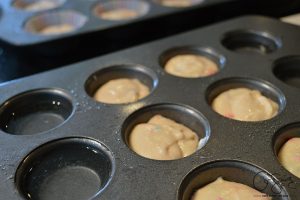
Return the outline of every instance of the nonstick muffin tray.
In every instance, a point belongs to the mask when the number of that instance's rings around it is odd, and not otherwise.
[[[275,200],[299,200],[300,180],[282,167],[276,156],[280,147],[290,137],[299,137],[300,121],[299,66],[300,58],[297,54],[300,49],[298,44],[300,28],[273,19],[257,16],[247,16],[139,46],[55,70],[2,84],[0,88],[0,128],[1,161],[0,172],[0,195],[1,199],[45,199],[152,199],[181,200],[189,199],[195,190],[213,181],[220,176],[227,180],[242,183],[268,194]],[[128,146],[128,136],[134,125],[146,121],[155,114],[161,114],[193,129],[204,139],[205,146],[190,156],[182,159],[170,161],[160,161],[143,158],[132,151]],[[223,117],[213,111],[210,105],[213,98],[222,91],[241,86],[245,86],[259,90],[266,96],[277,102],[280,108],[277,116],[269,120],[258,122],[242,122]],[[117,105],[105,104],[94,101],[91,97],[98,87],[109,80],[122,77],[138,78],[152,90],[149,96],[134,103]],[[207,56],[219,64],[220,72],[210,77],[192,79],[176,77],[165,73],[163,66],[167,59],[174,55],[192,52]]]
[[[81,1],[83,0],[52,0],[57,5],[51,9],[39,11],[27,11],[22,9],[22,5],[27,5],[25,3],[37,1],[35,0],[5,0],[0,2],[0,7],[2,8],[2,12],[0,24],[1,28],[0,35],[1,39],[13,45],[22,46],[38,44],[61,39],[70,38],[81,35],[114,28],[136,23],[150,19],[157,18],[178,13],[191,12],[196,9],[201,13],[201,8],[205,8],[216,5],[237,1],[235,0],[214,0],[210,1],[200,0],[190,0],[194,4],[189,7],[184,7],[180,8],[163,6],[159,0],[113,0],[115,1],[105,0],[101,1],[97,0]],[[126,8],[136,11],[139,15],[135,18],[126,20],[109,20],[101,18],[99,15],[102,11],[109,10],[116,8]],[[38,31],[45,26],[60,23],[74,24],[75,30],[67,34],[43,35],[39,34]]]
[[[20,43],[11,45],[4,41],[0,41],[0,48],[4,49],[0,54],[0,70],[7,72],[0,74],[0,82],[2,82],[14,79],[81,61],[139,44],[189,30],[244,14],[260,14],[274,16],[280,16],[295,13],[300,7],[292,3],[296,0],[278,0],[272,1],[272,6],[267,2],[255,1],[251,0],[247,1],[232,0],[222,1],[209,0],[189,8],[169,8],[161,6],[151,0],[148,0],[150,7],[149,13],[138,19],[121,22],[114,22],[106,21],[105,24],[111,24],[107,29],[96,29],[90,32],[85,32],[81,34],[77,32],[73,34],[60,36],[49,36],[47,41],[43,41],[27,44]],[[22,30],[20,26],[11,26],[12,22],[7,19],[17,17],[18,23],[22,19],[24,24],[31,17],[45,13],[50,13],[71,8],[74,10],[82,10],[82,8],[77,9],[71,0],[66,1],[60,0],[53,0],[64,4],[60,7],[39,12],[27,12],[17,9],[12,6],[13,2],[26,2],[23,0],[5,0],[0,2],[0,13],[4,14],[0,16],[0,32],[9,28],[14,32],[5,34],[5,36],[14,38],[27,34],[33,37],[41,37]],[[93,22],[102,26],[102,20],[96,17],[91,13],[90,21],[85,25],[87,26]],[[98,3],[95,1],[80,1],[83,3],[91,5],[90,10]],[[154,14],[150,16],[151,13],[159,9],[162,11]],[[37,0],[25,0],[28,2]],[[108,1],[100,1],[104,3]]]

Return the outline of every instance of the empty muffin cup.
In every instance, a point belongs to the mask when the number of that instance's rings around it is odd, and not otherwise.
[[[268,197],[273,199],[271,200],[289,200],[288,194],[285,189],[279,181],[273,176],[263,169],[248,163],[240,161],[230,160],[220,160],[218,161],[211,162],[200,166],[191,171],[183,180],[178,191],[178,200],[191,200],[195,193],[198,189],[202,188],[215,181],[220,177],[227,181],[238,183],[242,184],[256,190],[260,193],[259,196],[253,196],[253,198],[263,199],[263,197]]]
[[[226,33],[220,42],[224,45],[223,46],[232,51],[238,52],[241,53],[251,53],[268,54],[273,52],[280,48],[282,46],[281,41],[280,39],[274,36],[267,32],[263,32],[250,30],[236,30],[238,31],[234,31]]]
[[[291,86],[298,88],[300,88],[300,56],[289,56],[281,58],[277,60],[276,60],[273,66],[273,72],[276,77],[283,82]]]
[[[18,9],[30,12],[36,12],[41,11],[48,10],[60,7],[61,6],[65,3],[66,0],[14,0],[12,6]]]
[[[209,123],[205,117],[199,112],[187,106],[166,103],[164,104],[158,104],[145,107],[131,114],[125,121],[122,127],[122,133],[123,139],[129,148],[139,155],[143,157],[155,160],[173,160],[182,158],[190,155],[203,148],[208,141],[211,132]]]
[[[0,126],[1,130],[5,132],[10,134],[21,135],[28,135],[35,134],[47,131],[57,127],[62,124],[70,117],[73,112],[73,106],[72,101],[70,96],[63,91],[56,89],[40,89],[26,92],[15,96],[3,103],[0,108]]]
[[[87,21],[87,17],[75,11],[54,11],[56,12],[51,12],[38,15],[31,18],[25,23],[25,30],[28,32],[41,35],[55,35],[64,34],[68,33],[73,32],[84,26]]]
[[[278,115],[284,108],[286,104],[285,98],[283,94],[279,89],[267,82],[248,78],[229,78],[222,80],[218,81],[209,87],[206,94],[208,103],[209,103],[214,111],[227,118],[228,118],[240,121],[254,122],[267,120],[272,118]]]
[[[98,102],[110,104],[121,104],[132,103],[144,98],[148,96],[156,87],[158,83],[158,79],[155,73],[151,69],[138,65],[118,65],[105,68],[98,71],[91,75],[87,80],[85,84],[85,88],[88,95]]]
[[[189,7],[199,4],[203,3],[206,0],[153,0],[157,3],[163,6],[169,7],[173,7],[180,8]]]
[[[204,47],[176,47],[178,48],[173,48],[166,51],[160,56],[160,64],[168,74],[179,77],[188,78],[195,78],[211,76],[219,72],[224,66],[226,61],[225,57],[218,53],[214,50],[210,48]]]
[[[44,144],[31,152],[22,162],[17,169],[15,181],[19,191],[25,199],[46,200],[62,199],[79,200],[90,199],[94,198],[102,192],[108,185],[114,173],[114,162],[112,154],[106,146],[94,140],[86,138],[64,138]]]
[[[105,20],[111,20],[115,21],[128,20],[138,18],[148,13],[149,9],[149,5],[146,1],[140,0],[114,0],[116,1],[112,1],[103,3],[101,2],[96,5],[94,9],[94,15],[98,17]]]
[[[294,123],[286,126],[277,131],[273,139],[273,142],[274,152],[277,157],[280,164],[287,170],[292,174],[299,178],[300,178],[300,148],[299,150],[300,142],[300,123]]]

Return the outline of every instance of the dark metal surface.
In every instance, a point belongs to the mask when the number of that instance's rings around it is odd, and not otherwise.
[[[285,84],[273,74],[273,65],[277,59],[300,52],[300,45],[295,45],[299,39],[300,31],[298,27],[282,23],[276,20],[257,16],[240,18],[154,42],[79,63],[70,66],[7,83],[3,83],[0,88],[0,103],[2,104],[12,97],[26,91],[43,88],[58,88],[72,97],[73,113],[70,118],[58,127],[45,132],[31,135],[10,134],[0,131],[1,162],[0,167],[0,199],[21,199],[21,195],[16,188],[15,178],[18,166],[31,151],[45,143],[65,137],[85,137],[92,138],[102,143],[109,149],[115,160],[115,172],[109,184],[95,199],[115,200],[124,199],[139,200],[165,199],[163,200],[185,199],[198,187],[202,186],[222,175],[226,179],[243,183],[272,195],[274,200],[299,200],[300,179],[287,172],[279,163],[276,157],[278,143],[276,142],[279,130],[286,125],[300,121],[300,96],[299,89]],[[177,111],[176,120],[181,122],[194,120],[191,109],[202,114],[201,120],[203,131],[207,131],[208,127],[202,124],[207,120],[210,126],[209,138],[205,146],[192,155],[182,159],[171,161],[157,161],[144,158],[139,156],[128,148],[126,141],[126,128],[136,122],[143,121],[148,117],[142,108],[155,105],[155,113],[161,110],[166,116]],[[111,105],[95,102],[86,90],[92,90],[94,86],[88,87],[92,74],[105,68],[106,78],[110,66],[124,66],[124,64],[135,66],[139,69],[142,65],[157,74],[148,80],[149,71],[139,70],[143,75],[136,73],[136,77],[149,82],[157,80],[151,95],[134,103],[119,105]],[[269,120],[258,122],[242,122],[224,118],[213,111],[209,104],[211,95],[228,87],[236,87],[242,84],[261,90],[265,95],[278,102],[280,106],[280,113],[275,117]],[[160,58],[163,53],[172,48],[184,46],[203,47],[212,49],[225,57],[226,61],[220,72],[213,76],[204,78],[188,79],[176,77],[166,74],[160,63]],[[272,52],[245,50],[241,52],[230,50],[223,46],[221,42],[226,34],[238,30],[266,33],[281,41],[281,45]],[[116,67],[112,67],[110,77],[120,73],[114,73]],[[101,76],[93,78],[97,81],[101,81]],[[36,102],[38,98],[32,98],[32,105]],[[136,118],[140,112],[142,115],[140,119]],[[62,188],[66,187],[63,183],[59,183]],[[192,169],[196,170],[186,177]],[[219,84],[221,80],[226,80],[223,84]],[[130,73],[124,72],[125,78]],[[101,71],[96,74],[101,75]]]
[[[295,0],[282,0],[272,1],[271,5],[266,1],[225,1],[219,1],[211,1],[206,7],[205,4],[185,9],[164,9],[165,14],[154,16],[150,18],[145,17],[138,20],[129,21],[125,24],[113,23],[114,28],[98,31],[92,34],[85,34],[78,37],[69,37],[48,42],[38,43],[36,45],[22,46],[16,47],[0,42],[0,82],[4,82],[51,69],[101,55],[128,47],[192,29],[244,14],[263,14],[277,17],[287,15],[299,11],[300,4]],[[24,17],[31,14],[24,14],[24,12],[15,10],[10,8],[11,1],[1,1],[0,4],[5,4],[1,11],[5,9],[10,14],[8,18],[14,18]],[[16,26],[11,26],[12,22],[4,24],[2,19],[0,26],[0,31],[7,26],[13,28]],[[84,2],[90,3],[93,1],[85,1]],[[18,13],[22,13],[22,15],[16,15]],[[15,33],[18,37],[19,33]]]
[[[99,31],[105,31],[109,29],[112,29],[126,25],[137,23],[155,18],[161,18],[167,15],[175,15],[181,12],[200,12],[201,9],[220,4],[224,4],[228,2],[233,2],[237,0],[222,0],[202,1],[204,2],[193,6],[185,8],[175,8],[163,6],[151,0],[141,1],[146,3],[149,7],[149,11],[144,15],[132,20],[116,20],[118,21],[104,20],[99,18],[94,15],[93,10],[96,4],[101,2],[97,0],[91,0],[87,1],[77,0],[67,1],[61,6],[55,9],[49,11],[37,12],[27,12],[23,10],[18,10],[12,6],[12,0],[5,0],[0,2],[0,7],[2,7],[2,15],[0,23],[1,28],[0,35],[0,39],[17,46],[21,46],[32,45],[40,43],[45,43],[51,41],[73,37],[77,35],[90,34]],[[87,17],[87,23],[80,29],[68,34],[64,34],[48,36],[42,36],[37,34],[33,34],[25,30],[24,25],[31,17],[46,13],[52,13],[58,11],[65,11],[63,10],[72,11],[76,11]],[[102,4],[109,2],[109,0],[102,0]]]

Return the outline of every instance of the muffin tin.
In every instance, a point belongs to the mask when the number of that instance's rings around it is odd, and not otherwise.
[[[4,62],[2,66],[0,65],[1,70],[10,70],[1,76],[1,82],[44,71],[77,62],[98,56],[163,37],[195,28],[211,23],[216,22],[246,13],[250,13],[256,10],[258,6],[253,1],[223,0],[214,0],[200,3],[188,8],[174,8],[162,6],[154,0],[144,0],[148,6],[148,12],[144,15],[135,19],[122,21],[114,21],[104,20],[95,16],[94,11],[97,5],[105,5],[110,0],[91,0],[87,1],[67,0],[50,0],[58,3],[58,7],[51,9],[38,12],[27,12],[13,6],[16,2],[30,2],[38,0],[5,0],[0,2],[0,20],[1,34],[5,37],[0,37],[0,47],[5,46],[4,50],[4,54],[0,55],[0,62]],[[36,16],[53,16],[53,13],[60,12],[62,16],[67,15],[64,11],[79,14],[82,23],[74,22],[79,27],[84,23],[83,27],[76,31],[68,34],[43,36],[25,31],[25,26],[30,30],[35,32],[34,24],[42,18]],[[32,23],[25,23],[31,18],[35,18]],[[16,42],[16,38],[22,38],[22,42]],[[212,17],[211,13],[218,13]],[[253,6],[249,8],[248,4]],[[17,25],[11,26],[12,23]],[[7,40],[9,37],[12,41]]]
[[[258,16],[246,16],[201,29],[174,36],[62,68],[0,85],[0,92],[0,129],[1,160],[0,169],[0,199],[108,199],[145,199],[188,200],[195,190],[213,181],[220,176],[227,180],[245,184],[271,196],[273,200],[299,200],[300,179],[292,175],[279,164],[276,155],[281,145],[290,137],[299,135],[300,120],[299,85],[299,45],[295,45],[299,39],[300,31],[298,27],[283,23],[274,19]],[[168,161],[160,161],[143,158],[132,151],[128,146],[128,136],[134,125],[146,121],[155,114],[161,114],[190,127],[204,139],[203,147],[191,155],[183,159]],[[213,111],[210,105],[212,99],[222,91],[241,86],[245,86],[257,89],[279,104],[280,111],[277,116],[269,120],[257,122],[242,122],[226,118]],[[134,103],[117,105],[105,104],[94,101],[92,97],[95,89],[107,81],[119,77],[138,78],[152,90],[149,96]],[[164,73],[163,64],[170,56],[191,51],[208,56],[219,64],[220,70],[217,74],[203,78],[181,78]]]
[[[55,4],[48,9],[44,9],[39,11],[29,11],[24,9],[25,5],[31,2],[35,2],[38,0],[6,0],[0,2],[0,7],[2,7],[3,13],[0,26],[1,26],[0,37],[2,40],[14,45],[23,46],[32,45],[62,39],[94,33],[98,31],[103,31],[151,19],[158,18],[168,15],[173,15],[177,13],[190,12],[196,9],[199,11],[204,8],[220,4],[223,4],[236,1],[237,0],[227,0],[199,1],[191,0],[192,4],[190,7],[184,7],[180,8],[163,6],[160,1],[150,0],[122,0],[112,1],[106,0],[102,1],[96,0],[83,1],[77,0],[49,0]],[[131,9],[137,12],[137,16],[131,19],[113,20],[109,20],[101,18],[101,12],[116,8],[120,8]],[[67,23],[74,26],[74,30],[68,33],[63,34],[45,35],[39,34],[38,31],[42,28],[48,25],[58,24],[56,23]]]
[[[6,81],[55,68],[77,62],[125,48],[195,28],[244,14],[266,14],[272,16],[280,16],[297,12],[299,6],[292,4],[295,0],[290,0],[286,1],[278,0],[273,1],[271,8],[268,2],[255,1],[251,0],[247,1],[231,0],[210,0],[193,6],[188,8],[174,8],[164,7],[158,4],[156,0],[146,0],[150,5],[149,13],[139,18],[122,22],[114,21],[105,21],[106,25],[110,24],[108,28],[89,31],[79,34],[87,26],[93,24],[98,24],[102,26],[102,19],[96,18],[92,12],[95,6],[98,1],[94,0],[90,1],[80,1],[91,6],[85,8],[86,12],[81,12],[82,8],[77,9],[74,4],[75,0],[50,0],[57,2],[61,6],[56,8],[39,12],[27,12],[11,6],[15,2],[29,2],[38,0],[5,0],[0,2],[0,23],[1,31],[9,28],[14,30],[4,35],[8,37],[14,38],[29,35],[32,37],[39,38],[39,42],[33,42],[29,44],[18,43],[13,45],[6,43],[10,41],[4,40],[0,40],[0,47],[4,49],[4,53],[0,51],[0,70],[7,72],[0,74],[0,82]],[[69,34],[42,37],[47,39],[47,41],[40,41],[41,36],[25,32],[20,26],[9,26],[13,22],[8,20],[18,15],[18,22],[23,20],[23,27],[25,27],[25,21],[32,17],[43,14],[66,10],[76,11],[89,17],[88,11],[91,16],[86,24],[79,31]],[[29,41],[29,36],[24,40]],[[102,0],[103,3],[108,1]]]

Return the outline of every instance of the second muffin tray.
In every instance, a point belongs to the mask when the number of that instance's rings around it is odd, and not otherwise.
[[[133,200],[142,199],[189,200],[195,190],[213,181],[219,177],[247,185],[269,195],[274,200],[299,200],[300,180],[282,167],[277,158],[278,150],[288,138],[299,137],[300,121],[299,82],[300,46],[296,44],[299,39],[300,29],[273,19],[257,16],[247,16],[153,42],[55,70],[39,74],[15,81],[1,84],[0,91],[0,148],[0,199],[20,199],[129,199]],[[155,114],[160,114],[185,125],[195,131],[203,141],[204,147],[184,159],[168,161],[160,161],[143,158],[132,151],[128,145],[128,137],[134,125],[146,121]],[[271,119],[258,122],[242,122],[226,118],[213,111],[210,104],[215,97],[223,91],[242,86],[256,89],[279,104],[279,114]],[[134,103],[114,105],[97,102],[91,97],[98,87],[107,81],[121,77],[126,78],[136,78],[149,87],[151,92],[149,96]],[[200,78],[181,78],[167,74],[163,67],[167,59],[175,55],[189,52],[207,56],[218,64],[220,71],[212,76]]]
[[[98,31],[104,31],[108,29],[112,29],[141,21],[162,17],[162,21],[164,16],[187,12],[192,12],[196,10],[201,11],[201,8],[207,8],[212,6],[225,4],[230,2],[234,2],[237,0],[214,0],[210,1],[196,0],[190,0],[192,6],[182,7],[172,7],[162,5],[159,0],[119,0],[115,1],[105,0],[101,1],[95,0],[84,1],[76,0],[49,0],[55,5],[50,8],[38,10],[25,10],[25,5],[34,2],[38,2],[35,0],[5,0],[0,2],[1,11],[0,20],[1,31],[0,32],[0,38],[4,41],[17,46],[23,46],[39,44],[60,39],[64,39],[85,34],[91,34]],[[126,19],[126,18],[117,19],[113,20],[102,17],[101,13],[114,10],[115,9],[128,9],[134,12],[136,12],[137,16]],[[68,24],[73,26],[75,30],[59,34],[48,34],[50,35],[41,34],[40,31],[46,27],[59,24]]]

